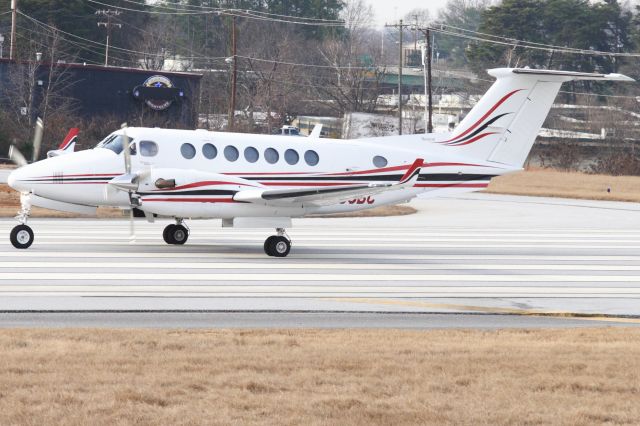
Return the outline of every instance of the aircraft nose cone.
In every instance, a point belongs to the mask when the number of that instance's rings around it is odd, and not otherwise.
[[[27,184],[24,180],[24,173],[21,169],[17,169],[10,173],[7,179],[7,184],[12,188],[17,191],[23,192],[28,191]]]

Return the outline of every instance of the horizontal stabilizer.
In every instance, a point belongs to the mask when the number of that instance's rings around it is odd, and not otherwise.
[[[554,70],[542,70],[523,68],[512,69],[513,74],[521,74],[543,76],[553,76],[565,78],[569,81],[574,80],[594,80],[617,81],[626,81],[631,82],[636,81],[632,78],[621,74],[611,73],[612,74],[589,73]]]

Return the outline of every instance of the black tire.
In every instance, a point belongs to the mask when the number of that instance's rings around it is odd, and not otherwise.
[[[277,257],[286,257],[289,253],[291,249],[291,242],[286,238],[282,236],[274,236],[270,244],[270,249],[272,256]]]
[[[173,231],[172,233],[173,229],[174,228],[178,225],[173,224],[169,224],[171,225],[166,226],[163,231],[163,237],[164,241],[168,244],[175,244],[174,240],[172,239]]]
[[[265,241],[264,245],[264,249],[265,253],[269,256],[274,256],[272,248],[274,238],[278,238],[275,236],[269,236]]]
[[[185,244],[188,239],[189,235],[187,228],[182,225],[175,225],[170,232],[171,236],[170,237],[174,244],[181,245]]]
[[[23,224],[17,226],[13,228],[10,234],[10,240],[13,246],[18,249],[26,249],[31,246],[34,240],[34,234],[32,230],[29,226]]]

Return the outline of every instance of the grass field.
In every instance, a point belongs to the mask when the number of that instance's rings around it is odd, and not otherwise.
[[[496,178],[491,181],[487,191],[493,193],[535,196],[544,196],[583,199],[640,202],[640,176],[622,176],[618,177],[605,175],[598,175],[574,172],[566,172],[549,169],[532,169],[526,171]]]
[[[640,330],[621,328],[527,331],[490,331],[273,330],[269,331],[211,330],[178,331],[128,330],[0,330],[0,424],[129,424],[152,425],[164,424],[391,425],[436,424],[640,424]]]

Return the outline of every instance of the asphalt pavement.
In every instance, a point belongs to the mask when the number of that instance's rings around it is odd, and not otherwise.
[[[81,326],[102,316],[105,324],[129,323],[121,315],[129,315],[133,325],[148,326],[160,317],[166,326],[198,327],[203,324],[283,326],[300,324],[332,327],[331,315],[354,327],[391,325],[412,328],[454,326],[492,328],[514,324],[593,324],[596,320],[558,318],[568,314],[640,317],[640,208],[639,204],[473,194],[437,199],[412,201],[419,212],[411,216],[366,218],[311,218],[294,220],[294,227],[287,231],[293,240],[292,253],[285,259],[266,257],[261,244],[272,230],[222,229],[219,221],[188,221],[191,233],[185,246],[168,246],[162,240],[161,233],[168,220],[152,224],[136,220],[136,240],[130,243],[127,220],[65,219],[35,219],[29,222],[35,233],[35,242],[28,250],[16,250],[9,244],[8,233],[15,224],[11,219],[0,220],[0,234],[6,235],[6,242],[0,246],[0,312],[0,326],[12,326],[26,320],[36,324],[48,315],[51,326],[73,321],[59,318],[80,318],[74,323]],[[322,321],[299,319],[314,311]],[[10,312],[50,312],[30,317]],[[425,322],[426,314],[457,314],[431,317]],[[603,318],[603,325],[612,325],[612,318]],[[183,312],[184,322],[172,318]],[[624,324],[635,324],[635,318],[626,319]]]

